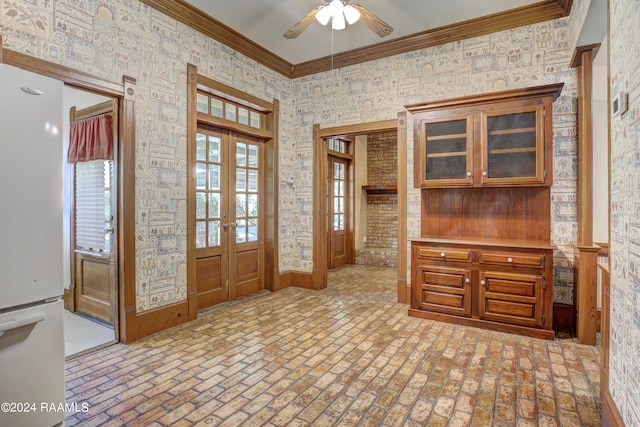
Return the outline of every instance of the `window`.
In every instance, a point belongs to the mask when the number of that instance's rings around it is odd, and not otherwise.
[[[265,117],[265,113],[233,101],[228,99],[224,99],[215,95],[203,92],[197,92],[196,106],[197,112],[206,114],[210,116],[258,129],[262,129],[265,125],[266,121]]]

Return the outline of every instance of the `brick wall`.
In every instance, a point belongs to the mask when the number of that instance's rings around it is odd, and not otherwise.
[[[376,265],[393,267],[397,266],[397,226],[398,222],[397,211],[397,194],[367,194],[367,244],[356,253],[356,264]],[[367,136],[367,185],[397,185],[397,139],[396,132],[386,132]]]
[[[380,133],[367,136],[367,145],[368,185],[392,185],[397,184],[397,132],[391,132]]]

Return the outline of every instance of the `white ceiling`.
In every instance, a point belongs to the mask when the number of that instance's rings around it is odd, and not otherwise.
[[[381,38],[359,22],[340,31],[332,31],[329,25],[325,27],[317,22],[312,23],[297,39],[288,40],[282,36],[291,26],[316,7],[325,4],[325,0],[184,0],[193,6],[289,62],[295,64],[370,45],[417,33],[455,23],[537,3],[540,0],[353,0],[389,24],[394,30],[389,36]]]

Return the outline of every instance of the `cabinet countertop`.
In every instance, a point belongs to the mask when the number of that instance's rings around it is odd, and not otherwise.
[[[553,250],[558,248],[550,242],[540,241],[505,240],[483,240],[461,239],[449,239],[425,237],[413,237],[409,239],[411,242],[436,244],[443,245],[460,245],[484,247],[495,247],[531,249]]]

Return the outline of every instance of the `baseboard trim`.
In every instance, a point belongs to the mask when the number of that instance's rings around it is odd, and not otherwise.
[[[62,297],[64,305],[64,309],[68,311],[73,312],[75,311],[74,306],[74,294],[70,290],[65,288],[64,292]]]
[[[136,340],[162,331],[186,322],[189,320],[189,305],[187,301],[183,301],[147,311],[137,314],[136,321]]]
[[[610,390],[604,390],[601,395],[602,403],[602,427],[625,427],[624,421],[617,406],[614,401],[609,391]]]
[[[289,271],[280,273],[280,284],[278,290],[293,286],[294,287],[309,289],[313,289],[313,277],[312,273],[301,272],[295,271]]]
[[[555,303],[553,305],[553,330],[568,329],[575,329],[575,320],[576,314],[574,305]]]

